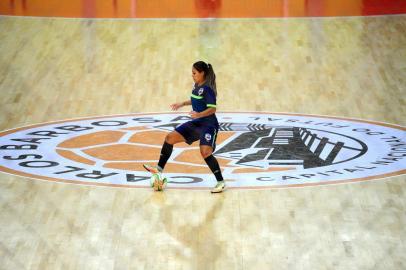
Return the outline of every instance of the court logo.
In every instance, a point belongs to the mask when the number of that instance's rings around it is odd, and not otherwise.
[[[279,113],[217,113],[220,124],[219,132],[216,137],[216,149],[215,154],[229,188],[265,188],[288,187],[329,184],[369,180],[406,174],[406,128],[398,125],[361,120],[322,116]],[[0,171],[31,178],[62,182],[123,187],[148,187],[150,175],[141,167],[144,163],[157,164],[162,144],[167,133],[191,118],[181,113],[161,113],[159,114],[139,114],[99,117],[62,121],[36,125],[0,132]],[[214,185],[215,179],[200,154],[198,141],[191,145],[181,144],[175,146],[172,155],[165,168],[165,174],[169,179],[168,188],[208,189]],[[208,141],[212,139],[206,133],[205,137]]]

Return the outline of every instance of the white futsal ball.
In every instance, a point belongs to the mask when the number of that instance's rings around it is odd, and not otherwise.
[[[163,191],[166,186],[167,182],[167,179],[163,177],[161,173],[153,173],[150,179],[151,186],[154,190],[155,191]]]

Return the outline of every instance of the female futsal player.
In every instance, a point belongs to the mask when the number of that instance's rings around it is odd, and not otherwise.
[[[152,173],[162,173],[167,162],[173,150],[173,145],[184,141],[190,145],[195,141],[200,140],[200,152],[205,161],[217,179],[217,184],[210,192],[217,193],[221,192],[226,188],[218,162],[212,154],[216,146],[216,142],[219,126],[217,119],[215,115],[216,109],[216,97],[217,93],[215,80],[216,76],[211,65],[201,61],[193,63],[192,73],[192,77],[195,83],[194,88],[191,95],[191,99],[183,102],[177,103],[171,105],[172,110],[177,110],[183,106],[192,105],[192,110],[190,113],[192,120],[185,123],[177,127],[166,136],[161,152],[158,166],[143,165],[145,169]]]

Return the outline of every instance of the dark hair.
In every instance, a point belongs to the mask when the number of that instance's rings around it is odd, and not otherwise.
[[[217,97],[216,81],[216,77],[213,69],[211,64],[203,62],[204,61],[199,61],[195,63],[194,62],[193,66],[196,70],[200,72],[204,72],[205,84],[209,86],[214,92]]]

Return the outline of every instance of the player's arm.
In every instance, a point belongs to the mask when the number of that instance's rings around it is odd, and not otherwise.
[[[191,100],[187,100],[182,102],[172,104],[170,105],[171,109],[175,111],[184,106],[191,105]]]
[[[183,102],[182,103],[183,106],[191,105],[191,100],[189,100],[191,99],[187,100]]]

